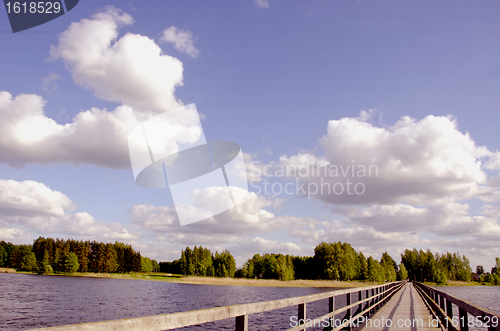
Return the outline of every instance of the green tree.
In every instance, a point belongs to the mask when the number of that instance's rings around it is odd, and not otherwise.
[[[396,273],[394,265],[395,263],[394,261],[386,251],[382,256],[380,264],[384,270],[384,280],[387,281],[392,282],[396,280]],[[397,269],[397,264],[396,267]]]
[[[18,246],[14,246],[13,250],[11,251],[10,258],[10,266],[13,268],[21,268],[23,255],[21,251]]]
[[[46,249],[45,249],[42,261],[41,260],[41,265],[38,269],[42,271],[45,274],[49,274],[53,273],[53,269],[50,264],[49,255]]]
[[[496,263],[494,267],[492,268],[491,273],[494,274],[495,274],[500,277],[500,258],[498,257],[496,257],[495,260]]]
[[[78,261],[78,256],[73,252],[69,252],[65,257],[64,262],[64,266],[67,271],[67,272],[74,273],[79,269],[80,265]]]
[[[408,278],[408,273],[406,268],[404,264],[405,263],[401,263],[399,267],[399,270],[397,274],[397,280],[402,281],[400,280],[404,280]]]
[[[250,278],[255,278],[254,268],[254,264],[253,261],[249,261],[251,262],[248,262],[248,272],[247,277]]]
[[[151,272],[153,267],[152,260],[147,257],[141,257],[141,271],[144,272]]]
[[[24,268],[25,268],[29,271],[36,271],[37,267],[37,263],[35,255],[32,251],[28,256],[24,258],[23,262]]]
[[[367,261],[368,265],[368,280],[372,282],[383,282],[384,280],[384,270],[377,260],[374,259],[370,256]]]
[[[360,263],[360,267],[357,278],[359,280],[363,280],[363,281],[368,279],[368,263],[366,258],[362,252],[359,252],[358,257],[358,259]]]
[[[187,274],[187,261],[186,256],[184,250],[181,253],[180,264],[182,275],[183,273],[185,277]]]

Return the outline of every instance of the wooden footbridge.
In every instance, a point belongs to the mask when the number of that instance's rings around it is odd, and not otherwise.
[[[500,315],[474,305],[433,288],[420,283],[408,283],[404,281],[374,286],[339,290],[304,296],[277,300],[184,312],[144,317],[60,326],[35,330],[60,331],[119,331],[168,330],[233,318],[236,331],[265,330],[262,326],[248,327],[253,314],[297,305],[297,315],[283,322],[283,329],[290,331],[294,330],[321,329],[325,331],[425,331],[467,331],[475,329],[483,331],[500,331]],[[319,316],[308,316],[306,307],[309,303],[328,298],[328,307],[325,307],[326,314]],[[345,296],[346,305],[335,308],[335,297]]]

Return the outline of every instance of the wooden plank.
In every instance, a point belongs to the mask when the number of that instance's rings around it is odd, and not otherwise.
[[[378,311],[374,315],[367,318],[364,323],[353,329],[353,331],[379,331],[384,330],[397,331],[401,330],[408,331],[421,331],[419,330],[436,331],[440,329],[434,327],[435,323],[432,322],[432,318],[418,293],[413,287],[411,283],[408,283],[399,291]]]

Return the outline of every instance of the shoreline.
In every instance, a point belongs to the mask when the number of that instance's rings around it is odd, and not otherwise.
[[[268,287],[305,287],[342,288],[363,287],[383,284],[375,282],[349,281],[321,280],[299,280],[283,281],[271,279],[226,278],[207,277],[199,276],[186,276],[164,273],[129,273],[125,274],[111,273],[75,273],[71,274],[67,273],[61,274],[42,275],[44,276],[57,276],[76,277],[99,278],[158,281],[168,282],[181,284],[202,285],[229,286],[245,286]],[[458,286],[496,286],[493,284],[486,284],[475,282],[450,281],[446,284],[424,283],[427,285],[435,287]],[[22,271],[18,271],[17,274],[23,274],[38,275],[38,273]]]
[[[72,274],[51,274],[42,276],[57,276],[76,277],[99,278],[138,280],[160,281],[183,284],[200,285],[233,286],[246,286],[269,287],[325,287],[338,288],[361,287],[379,285],[379,283],[370,282],[350,281],[316,280],[298,280],[284,281],[269,279],[226,278],[207,277],[197,276],[184,276],[161,273],[141,273],[119,274],[91,273],[76,273]],[[37,273],[29,272],[16,272],[22,274],[38,275]]]

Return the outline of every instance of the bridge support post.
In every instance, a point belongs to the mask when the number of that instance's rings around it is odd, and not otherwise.
[[[246,315],[237,316],[236,319],[236,323],[235,330],[238,331],[248,331],[248,315],[244,314]]]
[[[452,302],[448,300],[446,300],[446,309],[447,315],[451,320],[453,317],[453,315]]]
[[[306,325],[306,303],[303,303],[298,305],[298,317],[299,323],[300,325],[302,320],[303,322],[302,324]],[[306,330],[305,326],[302,330]]]
[[[468,320],[468,315],[466,311],[459,307],[459,311],[460,329],[462,331],[469,331]]]
[[[351,308],[348,308],[344,319],[349,320],[350,320],[352,315],[351,314]],[[351,293],[347,293],[349,294],[346,294],[346,304],[348,307],[351,303]],[[346,329],[347,331],[351,331],[351,323],[349,323]]]

